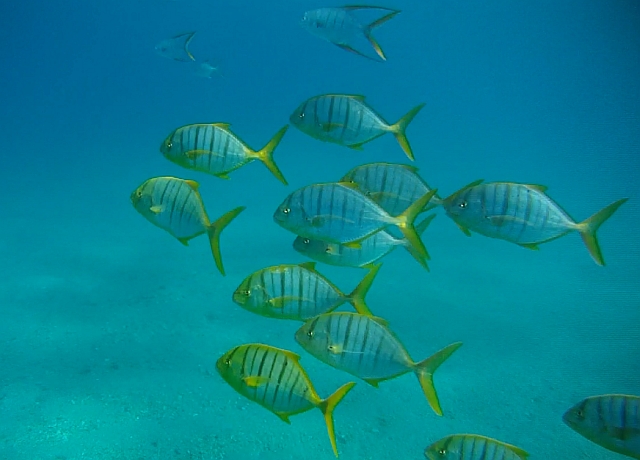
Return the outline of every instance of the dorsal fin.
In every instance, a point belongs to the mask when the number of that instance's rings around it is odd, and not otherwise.
[[[191,188],[195,191],[198,191],[199,185],[199,183],[193,180],[185,180],[185,183]]]
[[[548,187],[543,185],[537,184],[527,184],[527,187],[540,192],[545,193],[548,188]]]
[[[365,98],[365,96],[363,95],[349,95],[349,97],[357,100],[360,101],[364,102]]]
[[[227,129],[230,127],[230,123],[222,122],[215,122],[217,123],[212,123],[212,125],[223,129]]]
[[[370,316],[370,319],[383,326],[387,327],[388,325],[388,321],[385,319],[380,317],[374,316]]]
[[[314,261],[308,261],[299,264],[299,267],[315,272],[316,272],[315,265],[316,267],[316,262]]]

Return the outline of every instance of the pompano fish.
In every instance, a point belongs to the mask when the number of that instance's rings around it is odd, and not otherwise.
[[[443,206],[448,216],[470,237],[470,230],[490,237],[503,239],[530,249],[538,249],[539,244],[559,238],[574,230],[579,232],[593,260],[599,265],[604,266],[604,261],[596,235],[598,229],[628,198],[623,198],[607,206],[583,222],[577,223],[555,202],[546,193],[546,186],[505,182],[483,183],[480,179],[464,187],[442,201]]]
[[[194,57],[189,50],[188,47],[196,32],[187,32],[189,33],[180,34],[168,39],[163,40],[155,46],[156,53],[166,58],[182,62],[196,61]]]
[[[221,273],[225,274],[221,256],[219,239],[222,231],[245,207],[238,207],[228,212],[214,222],[210,222],[206,212],[198,189],[199,185],[197,182],[173,177],[154,177],[141,184],[130,196],[131,201],[136,210],[152,223],[170,233],[186,246],[189,240],[204,233],[208,235],[214,259],[217,267]]]
[[[384,229],[360,241],[360,248],[347,245],[332,243],[317,239],[311,239],[298,236],[294,241],[293,246],[295,250],[313,259],[330,265],[368,268],[377,261],[391,252],[397,247],[403,247],[428,271],[427,259],[419,255],[409,243],[406,238],[397,238]],[[416,225],[416,232],[421,235],[436,215],[432,214]]]
[[[183,167],[193,170],[208,173],[227,180],[229,173],[255,160],[261,161],[272,173],[279,180],[287,186],[287,182],[273,159],[273,153],[288,129],[288,125],[280,129],[268,143],[265,147],[257,151],[253,150],[230,130],[228,123],[212,123],[208,124],[191,124],[178,128],[168,135],[160,148],[163,155],[171,161]]]
[[[529,454],[521,448],[494,439],[479,435],[471,434],[456,434],[447,436],[432,444],[424,450],[425,457],[429,460],[526,460]]]
[[[273,217],[276,223],[300,236],[336,243],[351,243],[351,247],[361,247],[360,241],[369,236],[391,225],[396,225],[420,257],[429,258],[428,253],[413,224],[416,218],[437,191],[433,190],[414,202],[405,212],[396,217],[391,216],[377,204],[354,188],[353,184],[341,183],[325,183],[306,186],[290,194],[276,210]]]
[[[420,362],[414,362],[400,341],[388,327],[386,321],[380,318],[352,313],[335,312],[320,315],[307,321],[295,334],[296,341],[309,353],[321,361],[333,367],[347,372],[376,387],[379,382],[391,379],[409,372],[414,372],[431,407],[437,415],[443,415],[433,381],[433,373],[447,358],[461,346],[461,342],[454,343],[437,352],[432,356]]]
[[[370,59],[379,60],[357,50],[356,42],[368,41],[380,59],[384,61],[386,57],[380,46],[372,35],[373,29],[385,23],[401,11],[386,8],[369,6],[346,6],[333,8],[322,8],[305,12],[301,24],[303,28],[312,34],[334,44],[342,49]],[[354,15],[359,11],[380,11],[387,14],[368,24],[364,24]]]
[[[334,310],[346,302],[350,302],[359,313],[372,315],[365,301],[365,297],[381,265],[372,267],[370,271],[350,294],[345,294],[330,281],[315,269],[315,262],[306,262],[298,265],[281,265],[264,268],[250,275],[243,281],[233,294],[233,301],[247,310],[264,316],[282,319],[305,320],[316,315]]]
[[[640,396],[614,394],[588,397],[567,410],[563,416],[563,422],[582,436],[599,445],[614,452],[628,456],[635,459],[640,459]]]
[[[361,165],[351,169],[339,182],[350,182],[356,184],[359,190],[378,204],[390,214],[394,216],[398,215],[405,211],[412,203],[433,189],[418,175],[418,168],[408,165],[380,162]],[[426,206],[425,211],[433,208],[441,204],[441,199],[435,195]]]
[[[409,124],[425,104],[420,104],[411,110],[397,122],[390,125],[371,107],[365,101],[364,96],[358,95],[336,94],[327,94],[313,97],[302,103],[290,116],[291,123],[297,128],[306,134],[316,139],[341,145],[354,149],[361,150],[362,145],[389,132],[393,134],[409,159],[414,160],[414,156],[406,134],[406,130]]]
[[[342,386],[326,399],[320,398],[305,371],[299,363],[299,356],[293,352],[261,344],[246,344],[235,347],[219,358],[216,364],[217,371],[228,384],[241,395],[261,405],[278,416],[284,422],[289,423],[290,416],[316,408],[320,409],[324,416],[334,454],[338,456],[334,430],[333,411],[338,404],[356,383],[350,382]]]

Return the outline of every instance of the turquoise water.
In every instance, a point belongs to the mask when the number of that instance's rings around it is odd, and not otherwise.
[[[362,152],[316,141],[291,127],[274,155],[290,185],[285,188],[258,162],[239,169],[227,181],[182,169],[161,157],[158,146],[171,130],[186,123],[224,121],[253,148],[261,148],[305,98],[329,92],[362,94],[388,121],[395,121],[419,102],[428,104],[407,129],[421,176],[444,196],[479,178],[548,185],[548,194],[579,221],[622,196],[631,198],[598,232],[607,267],[594,265],[576,232],[532,251],[478,235],[467,238],[441,210],[423,237],[432,257],[428,274],[401,248],[388,255],[366,299],[373,312],[387,319],[416,361],[457,340],[465,343],[434,375],[445,416],[432,413],[414,376],[406,375],[372,388],[360,380],[334,413],[340,459],[423,458],[423,448],[447,434],[472,431],[527,449],[531,459],[624,459],[586,440],[561,423],[562,413],[584,397],[605,393],[640,394],[640,247],[637,242],[640,214],[637,174],[640,169],[640,9],[634,1],[554,2],[389,1],[383,5],[403,12],[374,33],[389,59],[379,64],[345,52],[308,34],[297,25],[304,11],[326,5],[308,1],[185,1],[72,2],[14,2],[3,14],[0,40],[3,150],[0,243],[2,274],[0,282],[0,459],[334,459],[319,410],[293,416],[290,425],[236,393],[215,373],[215,360],[235,344],[261,342],[297,351],[321,397],[353,378],[306,355],[292,338],[299,323],[257,317],[233,304],[230,295],[247,274],[269,265],[306,261],[291,247],[295,237],[272,222],[273,211],[289,192],[310,183],[336,180],[356,165],[373,161],[408,162],[390,134],[367,144]],[[221,235],[226,278],[217,273],[205,236],[194,239],[187,248],[148,222],[132,208],[128,195],[143,181],[159,174],[197,180],[209,215],[214,218],[239,205],[248,207]],[[167,37],[196,29],[191,50],[196,57],[218,62],[223,76],[207,79],[195,76],[193,66],[159,57],[153,47]],[[349,292],[366,272],[318,264],[318,270]]]

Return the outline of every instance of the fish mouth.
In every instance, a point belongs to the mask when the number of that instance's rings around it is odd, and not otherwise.
[[[245,302],[245,297],[241,295],[240,291],[238,290],[234,292],[232,298],[233,302],[241,306],[244,306]]]

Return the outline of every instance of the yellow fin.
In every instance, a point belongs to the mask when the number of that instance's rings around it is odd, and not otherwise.
[[[378,388],[380,380],[378,379],[363,379],[364,381],[375,388]]]
[[[291,423],[289,419],[289,415],[284,413],[275,413],[281,420],[288,424],[290,424]]]
[[[471,237],[472,235],[471,231],[466,227],[463,226],[457,222],[455,222],[458,227],[466,236]]]
[[[258,387],[262,385],[266,384],[270,381],[267,377],[259,376],[247,376],[242,379],[245,384],[250,387]]]
[[[385,319],[380,317],[374,316],[372,316],[371,319],[377,323],[383,326],[387,327],[388,325],[388,321]]]
[[[325,123],[321,125],[321,127],[324,132],[328,132],[332,131],[336,129],[342,129],[344,125],[343,124],[335,123]]]
[[[298,362],[301,356],[289,350],[281,350],[283,354],[284,354],[289,358],[296,362]]]
[[[210,154],[212,152],[205,150],[191,150],[186,152],[185,151],[185,156],[192,160],[196,157],[200,155]]]
[[[519,246],[532,250],[539,250],[539,247],[537,243],[522,243],[524,244],[519,244]]]
[[[185,180],[186,183],[195,191],[197,191],[199,187],[199,183],[193,180]]]
[[[442,411],[437,393],[433,381],[433,374],[443,362],[447,360],[456,350],[462,346],[462,342],[457,342],[447,346],[428,358],[412,366],[418,378],[423,391],[430,406],[437,415],[442,416]]]
[[[188,244],[189,238],[178,238],[178,239],[183,245],[188,246]]]
[[[349,391],[353,388],[356,382],[350,382],[343,385],[330,396],[327,399],[320,401],[318,407],[323,413],[331,443],[335,456],[338,457],[338,454],[335,435],[333,416],[333,412],[335,408]]]
[[[212,123],[212,125],[217,127],[220,128],[225,129],[229,129],[230,125],[230,123],[222,122],[215,122],[217,123]]]
[[[372,265],[370,270],[351,293],[347,297],[348,301],[352,304],[357,312],[362,315],[373,316],[365,301],[365,297],[369,290],[382,264],[378,264],[376,265]]]
[[[271,299],[268,301],[271,306],[275,308],[283,308],[288,302],[297,301],[308,301],[311,300],[303,297],[295,296],[283,296]]]
[[[536,184],[527,184],[527,187],[534,190],[544,193],[548,188],[547,186]]]
[[[352,249],[360,249],[362,246],[360,241],[353,241],[355,242],[344,243],[343,246]]]
[[[359,151],[363,150],[363,147],[362,147],[364,143],[359,143],[355,144],[347,145],[347,147],[355,150],[359,150]]]
[[[343,348],[341,345],[337,344],[330,344],[327,346],[327,350],[332,354],[340,354],[343,352]]]
[[[365,96],[363,95],[349,95],[349,97],[355,99],[359,101],[363,101],[365,100]]]
[[[269,170],[275,177],[285,185],[288,185],[288,183],[274,160],[273,155],[274,151],[279,144],[282,138],[288,129],[289,125],[286,125],[279,130],[267,144],[267,145],[260,150],[254,153],[257,157]]]
[[[156,205],[149,208],[149,209],[152,213],[157,214],[158,214],[163,211],[163,206],[159,205]]]
[[[225,275],[220,248],[220,235],[224,228],[239,214],[246,208],[243,206],[233,209],[208,226],[207,231],[214,260],[218,269],[222,275]]]
[[[220,174],[216,174],[215,176],[221,179],[227,180],[231,179],[230,178],[228,174],[229,173],[218,173]]]
[[[414,156],[410,145],[406,135],[406,130],[409,124],[425,105],[426,104],[422,103],[412,109],[397,122],[395,124],[391,125],[389,129],[393,134],[408,158],[412,161],[414,161]]]
[[[576,228],[580,233],[584,243],[593,259],[599,266],[604,266],[605,264],[603,257],[596,235],[598,229],[606,220],[610,218],[617,209],[629,199],[627,198],[623,198],[610,204],[581,223],[576,224]]]
[[[316,267],[316,262],[312,261],[309,261],[301,263],[298,266],[304,269],[316,272],[315,265]]]

